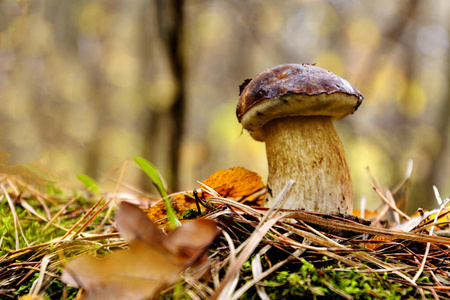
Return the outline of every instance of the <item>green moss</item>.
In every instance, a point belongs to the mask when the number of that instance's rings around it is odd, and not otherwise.
[[[374,273],[360,273],[350,269],[343,271],[336,271],[332,269],[339,266],[329,266],[322,269],[317,269],[314,265],[301,258],[302,263],[301,267],[296,271],[288,271],[284,270],[272,275],[264,281],[265,289],[271,299],[343,299],[343,295],[347,295],[356,299],[387,299],[392,300],[413,298],[417,297],[413,288],[406,288],[399,284],[394,284],[385,278],[381,277]],[[245,297],[252,297],[250,290]],[[428,292],[424,295],[430,296]],[[338,270],[343,270],[340,266]]]
[[[38,219],[20,206],[16,204],[15,208],[23,234],[23,237],[18,227],[17,228],[19,247],[23,248],[28,246],[26,242],[27,240],[30,245],[34,245],[46,242],[58,237],[62,236],[65,232],[61,229],[51,226],[43,232],[43,230],[47,223],[39,219]],[[8,205],[2,205],[0,209],[0,237],[3,237],[0,249],[0,255],[4,255],[10,250],[16,249],[16,236],[13,216]],[[40,215],[44,216],[44,211],[36,207],[35,209]],[[74,221],[66,221],[61,224],[63,227],[69,223],[74,223]]]
[[[0,289],[12,291],[2,296],[12,299],[28,294],[32,285],[39,276],[38,270],[28,275],[29,269],[24,269],[29,261],[38,262],[47,254],[54,253],[55,249],[53,245],[41,247],[29,252],[24,252],[10,260],[12,256],[7,254],[16,249],[16,232],[13,215],[9,205],[4,202],[0,206],[0,256],[6,256],[0,267],[6,272],[3,276],[12,275],[13,280],[7,280],[0,285]],[[54,223],[45,230],[44,229],[48,223],[37,217],[22,207],[19,202],[15,203],[14,210],[23,233],[22,234],[17,226],[17,241],[20,249],[30,246],[43,244],[63,236],[66,232],[63,228],[69,229],[79,220],[82,215],[70,216],[70,211],[85,211],[95,203],[99,198],[89,200],[83,197],[79,197],[76,202],[72,204],[66,213],[58,218]],[[62,299],[64,292],[66,299],[72,299],[76,296],[78,289],[68,287],[62,282],[46,275],[42,289],[45,299]],[[70,245],[64,255],[72,256],[87,252],[104,253],[108,252],[96,243],[81,243]],[[56,214],[64,204],[70,201],[71,196],[61,197],[62,191],[56,188],[48,187],[47,192],[52,193],[47,197],[58,196],[57,206],[47,203],[52,216]],[[24,200],[41,216],[45,216],[45,212],[37,199],[28,198]],[[95,229],[103,219],[106,212],[102,211],[84,231]],[[54,256],[51,262],[53,266],[50,272],[57,275],[61,274],[62,268],[54,265],[59,256]],[[14,263],[15,267],[7,269],[8,263]],[[17,286],[21,279],[24,280]]]

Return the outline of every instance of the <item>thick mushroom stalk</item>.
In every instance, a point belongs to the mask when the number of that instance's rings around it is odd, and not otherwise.
[[[307,64],[285,64],[263,71],[251,80],[246,80],[241,87],[241,92],[236,111],[238,120],[255,140],[265,142],[269,168],[268,193],[265,207],[271,207],[274,201],[289,180],[295,180],[281,208],[286,209],[300,209],[331,214],[352,214],[353,193],[350,174],[342,144],[331,122],[341,119],[355,112],[363,101],[363,95],[346,80],[322,68]]]
[[[283,208],[288,209],[297,209],[334,214],[352,214],[353,192],[351,178],[342,144],[329,117],[286,117],[272,120],[264,126],[266,149],[269,170],[268,185],[268,193],[265,206],[271,207],[275,198],[279,195],[286,183],[292,178],[295,182],[286,196]]]

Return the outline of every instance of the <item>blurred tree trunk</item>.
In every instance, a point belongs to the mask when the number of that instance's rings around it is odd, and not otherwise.
[[[87,70],[88,68],[89,83],[88,96],[90,100],[90,108],[94,113],[95,117],[92,125],[94,133],[89,141],[86,145],[86,158],[85,173],[93,178],[98,179],[101,174],[100,170],[103,151],[102,149],[103,145],[103,129],[107,121],[109,104],[109,96],[106,91],[107,83],[105,77],[104,71],[102,70],[101,59],[87,52],[85,53],[81,52],[81,58]]]
[[[169,148],[170,154],[171,184],[172,189],[177,190],[179,189],[179,172],[181,152],[181,144],[184,132],[185,104],[186,100],[185,96],[186,88],[184,62],[183,39],[183,29],[184,16],[183,12],[184,4],[184,0],[170,0],[168,4],[169,13],[172,15],[173,23],[167,34],[167,43],[169,55],[169,60],[176,85],[178,88],[173,99],[175,100],[170,110],[170,113],[172,125],[172,131],[170,135],[171,139]]]
[[[138,48],[140,56],[140,70],[142,97],[144,102],[151,101],[145,87],[148,82],[152,80],[154,76],[153,72],[152,59],[155,55],[152,51],[152,41],[157,40],[151,31],[152,25],[152,21],[154,17],[152,13],[154,9],[153,4],[148,1],[143,1],[140,10],[138,25],[139,35],[138,42],[140,43]],[[159,126],[163,121],[162,114],[155,111],[148,105],[142,105],[147,109],[143,115],[142,130],[143,142],[142,147],[141,156],[149,160],[159,168],[162,168],[154,159],[158,160],[158,148],[161,148],[160,143],[156,142],[160,133]],[[140,186],[147,191],[151,191],[156,192],[156,190],[146,174],[142,172],[140,180]]]
[[[85,173],[93,178],[98,179],[101,175],[100,171],[102,155],[102,130],[105,123],[107,114],[105,110],[108,106],[105,100],[107,96],[102,90],[103,85],[102,80],[103,82],[102,76],[97,72],[93,72],[90,82],[90,97],[95,100],[91,102],[91,109],[95,114],[95,119],[92,126],[95,128],[95,132],[89,143],[86,144],[86,156]]]
[[[152,111],[147,115],[143,148],[144,157],[149,157],[152,161],[159,151],[156,147],[165,149],[167,148],[167,154],[169,174],[163,173],[164,177],[169,179],[169,189],[174,190],[178,190],[179,178],[179,171],[181,150],[181,144],[184,134],[185,105],[186,99],[185,91],[186,91],[185,63],[183,46],[184,16],[184,0],[155,0],[158,30],[166,55],[168,63],[176,88],[172,101],[168,99],[165,101],[173,103],[166,115],[165,114]],[[155,143],[156,135],[163,134],[164,138],[159,140],[168,141],[168,147]],[[157,165],[165,165],[161,162],[153,162]]]

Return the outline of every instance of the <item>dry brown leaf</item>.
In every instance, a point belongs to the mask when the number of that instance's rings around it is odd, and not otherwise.
[[[242,167],[236,167],[226,170],[220,170],[214,173],[201,183],[212,189],[222,197],[230,198],[248,205],[261,205],[265,195],[262,191],[265,187],[260,176],[256,173],[248,170]],[[179,193],[171,195],[172,204],[178,217],[190,209],[197,210],[197,205],[196,200],[183,193]],[[165,221],[159,222],[158,221],[166,218],[167,214],[164,202],[161,200],[149,208],[144,210],[151,220],[159,225],[165,224]],[[203,190],[198,196],[203,199],[209,198],[211,194]],[[200,205],[200,209],[204,212],[206,208]],[[193,196],[193,192],[189,192],[189,196]]]
[[[260,176],[256,173],[248,170],[242,167],[235,167],[230,169],[218,171],[209,176],[210,177],[201,183],[211,188],[222,197],[227,198],[232,198],[242,203],[260,205],[265,195],[254,195],[265,188],[265,186]],[[211,196],[204,192],[203,194],[205,198]]]
[[[214,221],[205,219],[189,221],[174,230],[167,235],[163,235],[139,208],[129,203],[122,202],[116,214],[116,221],[118,229],[125,239],[129,241],[129,249],[116,252],[103,258],[96,258],[88,255],[84,255],[75,259],[67,264],[61,279],[68,284],[77,287],[82,287],[86,292],[83,299],[146,299],[154,295],[163,285],[173,282],[181,271],[187,267],[198,263],[203,259],[205,251],[217,235],[219,231]]]
[[[117,228],[123,238],[129,242],[138,239],[146,243],[150,246],[159,247],[165,237],[154,225],[148,218],[146,214],[136,206],[127,202],[122,202],[115,214],[115,220]]]
[[[173,264],[165,255],[141,241],[137,240],[129,243],[130,249],[121,251],[100,259],[86,255],[80,257],[68,263],[62,276],[62,280],[71,286],[82,287],[86,292],[84,299],[145,299],[151,297],[163,284],[173,282],[179,273],[183,270],[183,266]]]

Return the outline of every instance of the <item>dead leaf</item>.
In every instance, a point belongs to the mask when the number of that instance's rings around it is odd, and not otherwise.
[[[204,180],[202,184],[212,189],[222,197],[229,198],[248,205],[256,205],[260,206],[265,196],[265,186],[260,176],[256,173],[248,170],[242,167],[235,167],[230,169],[217,171]],[[171,195],[172,204],[179,219],[188,209],[197,210],[197,204],[195,199],[193,199],[193,192],[187,193],[179,193]],[[158,226],[166,223],[165,221],[159,222],[158,221],[166,218],[167,214],[164,203],[162,199],[149,208],[144,210],[148,216],[153,222],[158,222]],[[211,197],[211,194],[204,189],[198,194],[199,198],[204,199]],[[205,212],[206,208],[200,205],[201,212]]]
[[[376,250],[382,246],[384,246],[390,242],[394,241],[395,239],[391,237],[381,236],[382,235],[378,235],[371,237],[369,240],[369,242],[365,243],[365,248],[373,250]]]
[[[442,209],[437,208],[431,211],[424,213],[424,217],[425,215],[427,217],[421,222],[419,226],[426,225],[424,224],[428,223],[434,222],[437,212],[439,215],[436,221],[438,223],[445,223],[441,225],[438,225],[438,227],[447,227],[449,226],[448,222],[450,222],[450,215],[449,217],[450,211],[450,207],[446,207],[441,210]]]
[[[376,218],[379,214],[379,212],[375,211],[371,211],[366,209],[364,212],[364,217],[365,219],[369,219]],[[360,217],[361,215],[361,210],[357,209],[354,209],[352,213],[353,216],[357,216]]]
[[[92,256],[84,255],[68,263],[62,276],[63,281],[72,286],[81,287],[86,291],[85,300],[98,299],[145,299],[150,297],[166,283],[170,283],[174,281],[179,273],[183,270],[183,266],[173,264],[165,255],[141,241],[137,240],[129,243],[130,250],[123,250],[100,259]]]
[[[438,225],[437,228],[444,227],[448,227],[449,218],[450,208],[445,208],[441,210],[439,207],[430,211],[422,212],[421,214],[418,212],[414,214],[411,219],[400,224],[395,227],[395,228],[403,231],[408,232],[419,227],[423,226],[428,223],[433,223],[436,216],[439,212],[438,220],[437,218],[437,223],[446,222],[442,225]]]
[[[150,246],[159,246],[164,238],[163,234],[154,226],[153,222],[150,221],[145,213],[140,209],[136,206],[130,203],[126,202],[122,202],[119,208],[115,214],[115,220],[117,228],[123,238],[127,241],[131,241],[136,239],[142,241]]]
[[[260,176],[256,173],[248,170],[242,167],[236,167],[226,170],[220,170],[209,176],[210,177],[201,183],[211,188],[222,197],[235,199],[236,201],[247,204],[260,205],[265,195],[258,194],[258,192],[262,191],[265,187]],[[205,198],[209,197],[208,193],[204,192],[203,195]]]
[[[205,248],[211,244],[219,232],[214,221],[207,219],[200,219],[193,221],[186,221],[182,223],[182,226],[172,231],[168,234],[166,239],[163,239],[162,243],[169,253],[174,256],[177,264],[180,263],[187,266],[198,262],[197,261],[205,251]]]
[[[171,203],[178,218],[182,220],[182,215],[190,209],[197,210],[196,200],[188,196],[183,193],[179,193],[170,195]],[[167,223],[167,220],[163,220],[167,217],[166,207],[163,200],[161,200],[148,208],[143,210],[147,215],[153,222],[158,223],[155,225],[162,225]],[[206,209],[202,206],[202,212]],[[192,193],[188,193],[188,194],[192,196]]]
[[[405,232],[411,232],[411,231],[427,224],[428,223],[433,223],[436,216],[439,213],[437,220],[437,224],[443,222],[443,225],[439,225],[435,226],[439,229],[441,227],[448,227],[450,208],[445,208],[441,210],[439,207],[430,211],[420,213],[418,212],[412,215],[410,220],[405,221],[400,224],[395,226],[393,229]],[[386,244],[388,242],[395,240],[394,238],[385,237],[381,236],[373,236],[370,240],[370,242],[366,244],[366,247],[370,249],[375,250]]]
[[[68,284],[77,287],[82,287],[86,292],[84,299],[146,299],[152,296],[164,285],[174,282],[177,278],[180,272],[189,266],[194,265],[200,262],[207,248],[219,232],[214,221],[206,219],[185,222],[167,235],[159,231],[155,226],[139,208],[129,203],[122,202],[116,213],[116,221],[119,231],[125,239],[129,241],[129,249],[116,252],[103,258],[97,258],[88,255],[84,255],[75,259],[67,264],[61,279]]]
[[[23,296],[22,296],[18,299],[21,300],[45,300],[45,299],[37,295],[25,295]]]

